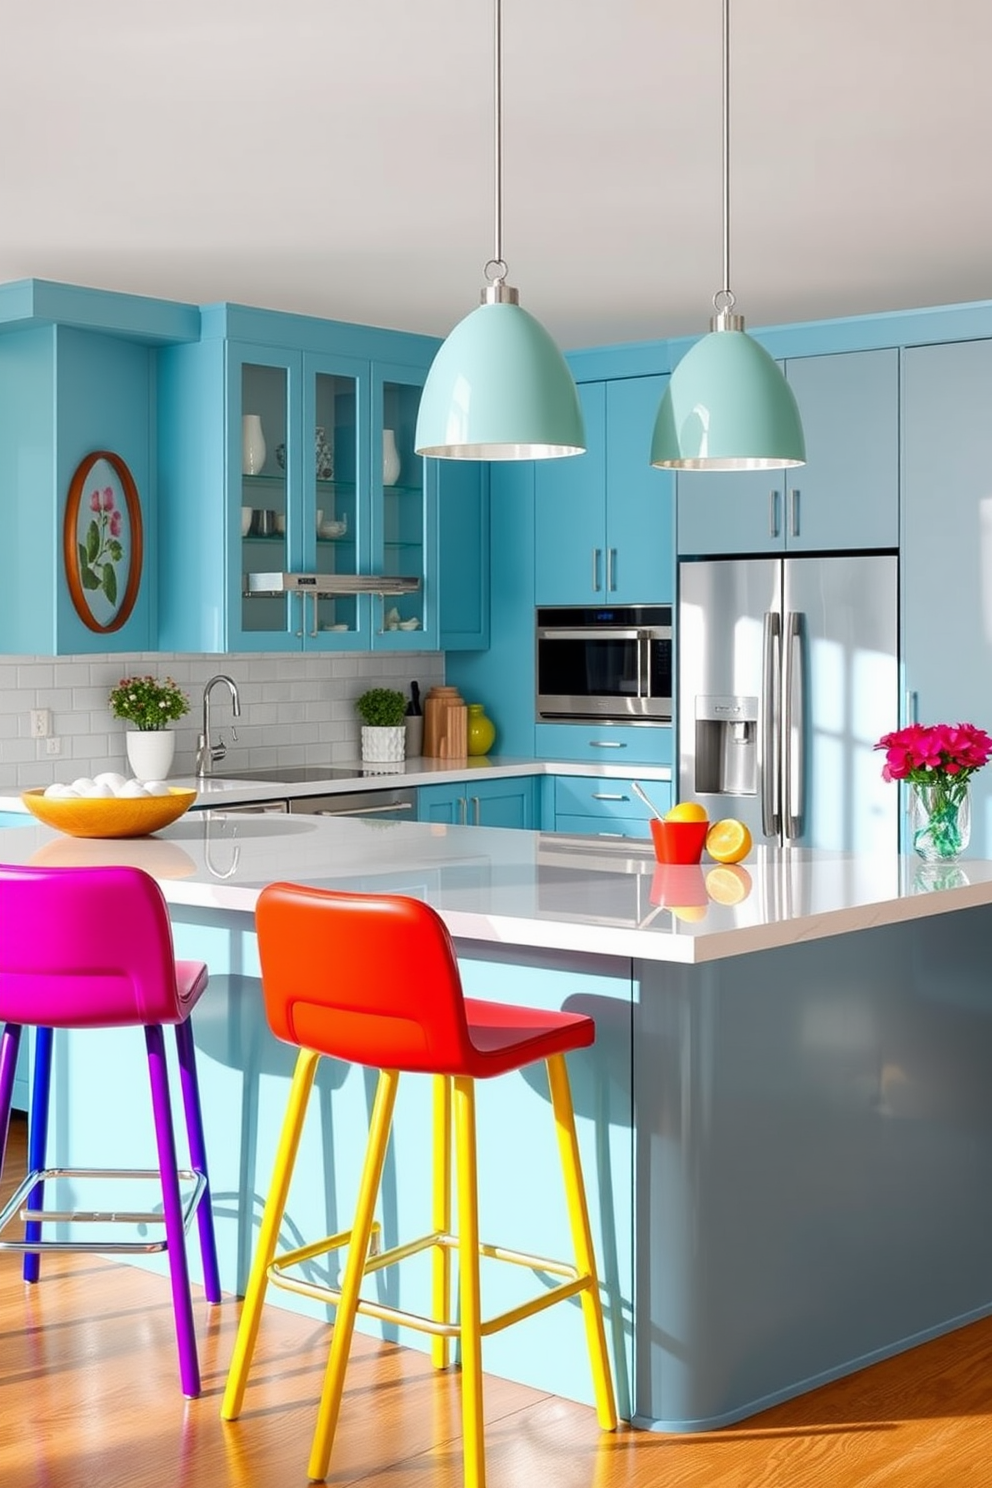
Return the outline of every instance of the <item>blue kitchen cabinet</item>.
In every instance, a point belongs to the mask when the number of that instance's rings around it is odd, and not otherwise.
[[[800,408],[807,447],[806,466],[782,470],[718,472],[682,471],[677,476],[677,541],[679,554],[693,555],[896,548],[899,537],[899,385],[898,352],[894,349],[872,350],[788,359],[783,366]]]
[[[554,831],[575,834],[650,839],[650,810],[632,790],[631,780],[599,776],[553,776]],[[666,812],[672,806],[672,784],[664,781],[652,781],[644,787],[660,813]]]
[[[669,473],[651,468],[649,457],[651,433],[668,378],[662,376],[644,376],[578,385],[586,424],[587,452],[580,456],[537,462],[535,472],[535,598],[538,605],[636,604],[670,602],[674,596],[673,478]]]
[[[37,326],[0,335],[0,446],[4,453],[4,535],[7,560],[0,592],[0,652],[55,655],[147,651],[154,647],[156,608],[155,557],[156,490],[151,459],[153,440],[151,412],[154,371],[154,348],[136,339],[123,339],[59,324]],[[129,522],[123,531],[124,558],[109,562],[117,588],[115,598],[78,613],[67,580],[65,540],[74,548],[89,521],[89,489],[82,490],[76,533],[64,534],[67,500],[75,472],[85,458],[103,450],[116,455],[128,467],[137,491],[142,541],[138,543],[138,528]],[[138,574],[138,588],[129,616],[120,619],[131,569]]]
[[[418,793],[418,819],[423,822],[436,822],[457,825],[478,825],[532,829],[536,823],[536,776],[490,779],[474,779],[449,784],[420,787]]]
[[[539,758],[625,766],[630,762],[657,765],[671,765],[673,756],[673,727],[667,724],[633,725],[602,723],[587,720],[567,723],[538,723],[535,728],[535,753]]]
[[[424,338],[221,305],[207,312],[200,343],[168,350],[160,367],[161,484],[169,520],[163,523],[159,644],[167,650],[417,650],[488,643],[487,537],[489,480],[481,464],[471,463],[450,474],[413,452],[416,413],[435,344]],[[254,459],[245,457],[242,419],[252,414],[263,437]],[[250,331],[266,332],[268,342],[240,339]],[[191,553],[189,532],[199,534]],[[439,515],[449,524],[442,536]]]
[[[992,732],[992,628],[989,609],[992,577],[992,339],[908,348],[903,354],[903,507],[901,557],[901,629],[906,712],[902,722],[941,723],[969,722]],[[968,856],[992,857],[992,769],[984,769],[972,778],[972,832]]]

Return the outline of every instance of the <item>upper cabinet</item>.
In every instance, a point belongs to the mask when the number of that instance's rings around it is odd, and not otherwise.
[[[169,650],[425,649],[448,645],[486,645],[489,593],[484,578],[488,517],[488,473],[474,462],[450,473],[414,454],[416,414],[433,347],[422,339],[278,316],[263,322],[280,334],[270,345],[238,339],[230,332],[260,318],[233,308],[196,345],[171,348],[161,357],[159,388],[161,490],[167,519],[161,523],[159,645]],[[457,565],[438,525],[442,518],[458,528],[461,542]]]
[[[581,456],[535,462],[535,601],[539,605],[639,604],[671,601],[674,597],[673,480],[671,474],[649,466],[651,436],[657,411],[668,381],[661,375],[579,384],[586,427],[588,450]]]
[[[896,548],[899,536],[899,389],[898,352],[893,348],[789,359],[783,366],[801,411],[807,449],[806,465],[783,470],[728,472],[686,472],[678,474],[678,551],[687,555]]]
[[[156,492],[151,464],[154,351],[147,345],[62,325],[48,325],[0,334],[0,449],[3,453],[3,529],[8,560],[0,593],[0,652],[60,655],[150,650],[155,643],[155,579],[153,538],[156,516]],[[128,501],[118,468],[134,483]],[[103,452],[114,457],[115,464],[89,458]],[[73,491],[76,472],[85,484]]]
[[[989,678],[992,667],[992,624],[989,617],[992,577],[992,339],[907,348],[903,362],[903,526],[901,560],[901,615],[903,662],[907,707],[903,723],[968,722],[992,731]],[[980,770],[972,780],[972,856],[992,856],[992,770]]]

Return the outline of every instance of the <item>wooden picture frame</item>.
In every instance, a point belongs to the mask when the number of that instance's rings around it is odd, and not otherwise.
[[[88,628],[99,633],[111,633],[122,628],[133,611],[140,585],[143,559],[143,531],[140,501],[135,482],[124,460],[112,451],[100,450],[88,454],[79,464],[70,483],[63,524],[63,557],[70,594],[79,617]]]

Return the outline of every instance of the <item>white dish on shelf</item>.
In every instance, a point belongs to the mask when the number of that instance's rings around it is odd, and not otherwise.
[[[420,625],[420,619],[416,617],[398,622],[398,629],[406,631],[410,631],[418,629]]]
[[[318,530],[318,534],[321,538],[328,539],[333,539],[343,536],[347,530],[347,521],[343,519],[339,520],[332,520],[322,521],[319,525]]]

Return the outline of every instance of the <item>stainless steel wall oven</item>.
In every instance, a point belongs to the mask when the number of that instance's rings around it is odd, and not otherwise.
[[[602,721],[668,723],[672,720],[672,606],[597,606],[593,607],[540,607],[536,613],[537,721],[598,720]]]

